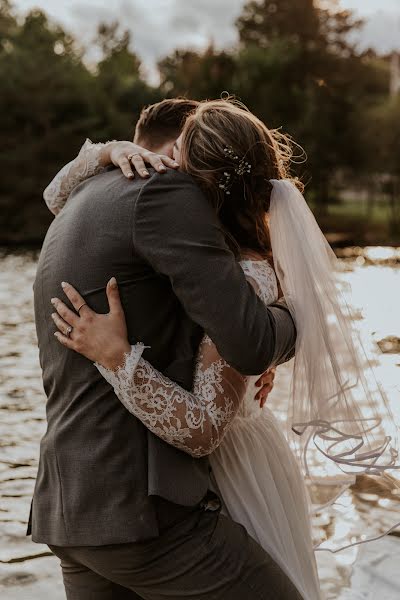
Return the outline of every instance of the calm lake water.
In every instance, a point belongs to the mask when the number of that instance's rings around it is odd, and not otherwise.
[[[24,535],[36,472],[40,439],[45,429],[45,400],[42,388],[33,318],[32,286],[35,275],[37,256],[35,252],[13,253],[2,252],[0,257],[0,447],[0,594],[3,600],[39,598],[46,594],[55,599],[64,597],[56,559],[46,557],[47,548],[34,544]],[[377,374],[390,398],[396,417],[400,424],[400,316],[400,249],[384,248],[367,248],[343,251],[343,280],[351,282],[353,290],[352,301],[355,317],[363,338],[373,355]],[[366,488],[365,481],[360,480],[343,498],[338,512],[314,517],[315,540],[329,545],[330,540],[337,542],[358,534],[360,518],[367,515],[377,534],[400,519],[400,503],[388,484],[383,481],[372,490]],[[349,582],[358,549],[352,549],[336,554],[317,552],[322,583],[327,599],[339,598],[339,588]],[[270,406],[279,411],[287,398],[290,370],[285,366],[278,369],[275,389],[270,400]],[[398,590],[393,599],[398,598]]]

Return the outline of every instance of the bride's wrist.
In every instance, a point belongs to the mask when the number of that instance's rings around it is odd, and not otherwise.
[[[116,371],[120,368],[124,366],[126,355],[131,352],[131,346],[127,340],[126,340],[108,352],[99,363],[106,369],[112,371]]]
[[[99,163],[102,167],[106,167],[112,164],[111,155],[112,150],[117,142],[108,142],[101,147],[99,154]]]

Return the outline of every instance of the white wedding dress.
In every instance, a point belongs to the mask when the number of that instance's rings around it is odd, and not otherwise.
[[[101,373],[113,387],[117,396],[127,409],[143,422],[147,428],[170,444],[194,456],[209,455],[213,480],[223,502],[226,513],[245,527],[248,532],[274,559],[286,573],[306,600],[321,600],[321,595],[312,541],[308,497],[298,463],[283,433],[281,425],[267,407],[261,408],[254,398],[256,391],[254,385],[258,377],[243,377],[225,362],[208,336],[204,336],[200,346],[195,369],[193,388],[190,393],[164,376],[142,357],[146,347],[141,344],[134,345],[122,368],[114,373],[96,364]],[[98,147],[87,141],[77,158],[62,169],[45,192],[45,201],[55,214],[61,210],[73,188],[79,183],[99,172],[97,159]],[[268,305],[278,299],[276,276],[268,261],[247,259],[240,262],[246,276],[264,302]]]

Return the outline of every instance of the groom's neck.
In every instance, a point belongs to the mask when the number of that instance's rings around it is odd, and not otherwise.
[[[162,155],[166,155],[172,157],[175,139],[170,140],[166,141],[160,142],[156,140],[151,140],[150,138],[144,139],[146,138],[135,138],[133,142],[143,147],[152,152]]]

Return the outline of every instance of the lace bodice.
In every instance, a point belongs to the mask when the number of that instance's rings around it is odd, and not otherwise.
[[[126,358],[124,366],[115,372],[109,371],[96,363],[100,372],[113,387],[117,396],[127,409],[143,422],[146,427],[166,442],[196,457],[207,455],[213,452],[221,442],[224,435],[231,425],[236,414],[247,416],[260,411],[258,402],[254,400],[253,385],[257,377],[246,378],[226,363],[209,337],[205,335],[200,345],[195,370],[193,388],[190,392],[164,376],[142,357],[145,346],[139,344],[132,346],[131,352]],[[278,294],[276,277],[273,270],[267,261],[243,260],[241,264],[247,278],[266,305],[277,300]]]
[[[71,192],[77,185],[91,177],[100,173],[106,169],[100,163],[100,153],[105,144],[101,143],[93,144],[88,138],[83,145],[77,157],[72,161],[64,166],[57,174],[45,190],[43,194],[44,199],[50,211],[56,215],[62,210]]]

